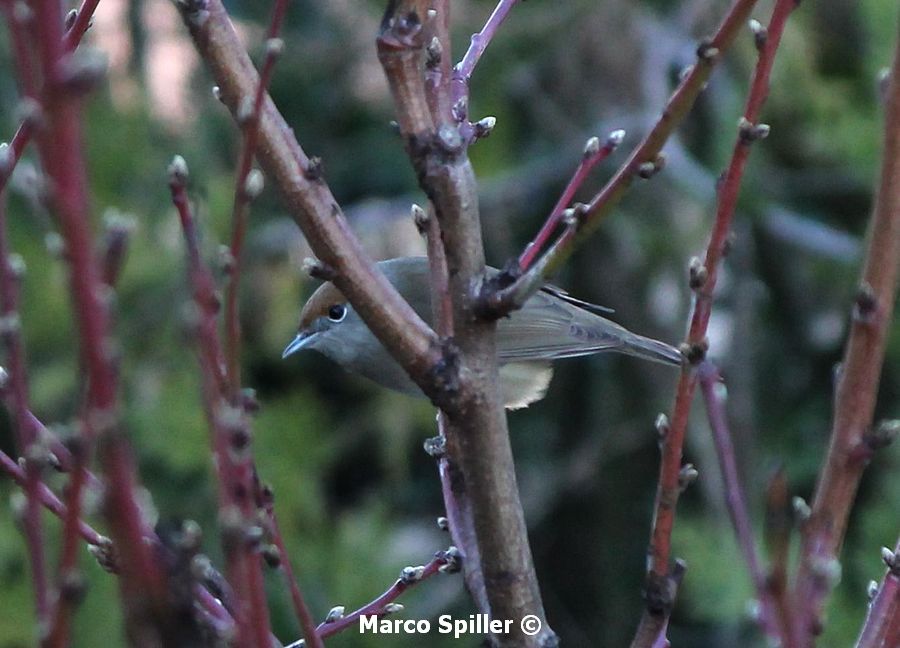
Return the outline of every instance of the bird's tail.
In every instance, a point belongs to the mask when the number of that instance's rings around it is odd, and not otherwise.
[[[677,348],[662,342],[635,334],[631,333],[623,339],[623,352],[639,357],[650,360],[672,365],[681,365],[683,358],[682,354]]]

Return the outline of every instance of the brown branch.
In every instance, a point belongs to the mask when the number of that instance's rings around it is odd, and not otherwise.
[[[443,355],[437,337],[396,291],[366,255],[322,177],[320,167],[306,155],[270,99],[266,96],[260,117],[257,159],[281,192],[287,208],[302,230],[316,255],[335,272],[334,283],[348,299],[373,332],[423,390],[436,402],[447,399],[442,389],[437,386],[433,376],[443,365]],[[239,40],[220,0],[198,1],[176,2],[198,50],[220,89],[220,97],[233,115],[237,115],[242,101],[252,96],[258,86],[258,76]]]
[[[535,646],[555,644],[555,635],[547,625],[529,547],[499,385],[494,323],[474,317],[474,287],[484,280],[485,266],[475,177],[466,152],[466,142],[457,124],[431,113],[422,77],[427,36],[422,22],[426,15],[421,2],[401,1],[390,4],[376,45],[397,109],[397,120],[419,183],[431,201],[440,226],[448,270],[450,299],[452,304],[454,341],[459,351],[460,370],[456,376],[453,402],[443,408],[447,416],[445,457],[449,463],[454,497],[470,502],[486,594],[492,618],[519,621],[528,614],[540,618],[543,630],[536,636],[526,636],[515,622],[512,634],[492,637],[503,646]]]
[[[660,581],[646,582],[644,590],[645,607],[633,640],[629,648],[656,648],[667,647],[669,643],[666,637],[669,621],[674,604],[678,589],[686,571],[686,563],[677,559],[670,574]]]
[[[802,609],[800,633],[809,646],[819,626],[822,608],[833,583],[828,566],[836,563],[859,482],[872,449],[866,435],[872,423],[887,336],[894,308],[900,259],[900,48],[898,48],[889,77],[886,99],[883,164],[869,231],[867,247],[860,285],[853,310],[851,328],[837,383],[831,441],[815,492],[810,518],[804,528],[801,561],[797,576],[795,594],[798,609]]]

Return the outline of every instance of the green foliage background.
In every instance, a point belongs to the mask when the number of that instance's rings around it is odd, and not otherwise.
[[[730,384],[730,412],[755,521],[761,523],[764,485],[777,466],[785,468],[794,494],[809,497],[827,440],[833,367],[840,355],[879,158],[878,71],[889,63],[897,36],[897,3],[890,0],[805,2],[792,18],[774,71],[771,97],[764,114],[773,135],[753,151],[713,322],[713,349]],[[298,270],[304,244],[270,188],[253,208],[243,306],[245,384],[257,391],[262,408],[254,423],[254,447],[260,473],[275,487],[277,510],[305,593],[318,616],[337,603],[353,608],[381,593],[405,565],[423,563],[450,541],[433,523],[443,510],[435,467],[420,446],[435,431],[429,404],[379,390],[313,355],[280,361],[280,351],[292,335],[301,299],[313,288]],[[169,9],[161,0],[139,0],[128,7],[137,100],[122,104],[106,86],[86,103],[86,146],[98,232],[105,212],[131,215],[136,225],[116,297],[116,330],[123,352],[122,410],[144,482],[161,520],[195,519],[206,530],[205,549],[218,562],[215,490],[192,343],[184,317],[188,296],[178,222],[168,198],[164,168],[176,152],[187,159],[210,262],[228,235],[237,140],[234,125],[211,95],[208,75],[197,69],[179,124],[155,117],[146,82],[147,12]],[[651,123],[696,45],[725,11],[725,2],[530,1],[518,6],[476,72],[472,94],[472,116],[497,115],[499,127],[471,153],[482,183],[488,259],[499,266],[528,240],[556,199],[588,136],[626,127],[626,149]],[[612,356],[561,362],[547,400],[509,416],[533,547],[549,618],[567,646],[622,646],[629,640],[641,611],[640,589],[656,479],[657,453],[652,421],[670,402],[676,375],[666,369]],[[421,199],[399,141],[388,126],[393,111],[374,54],[374,35],[383,3],[294,0],[272,92],[307,151],[324,158],[327,180],[374,255],[409,253],[421,244],[408,234],[408,203]],[[672,342],[681,338],[688,307],[686,261],[703,250],[714,207],[714,180],[728,160],[754,54],[749,31],[728,56],[669,152],[668,169],[651,182],[640,184],[556,281],[579,297],[609,305],[631,329]],[[702,475],[680,504],[674,550],[689,566],[670,630],[674,646],[762,646],[747,612],[751,589],[727,521],[716,465],[703,416],[694,414],[686,456]],[[54,222],[34,199],[32,153],[18,168],[8,197],[13,244],[28,264],[22,312],[34,412],[64,435],[78,408],[82,384],[63,263],[45,250]],[[863,481],[822,646],[849,646],[864,617],[866,582],[883,574],[878,548],[897,541],[900,455],[896,446],[875,458]],[[0,514],[0,648],[35,644],[27,556],[9,505]],[[84,553],[81,563],[91,587],[76,626],[76,646],[122,644],[115,582]],[[408,619],[472,612],[459,577],[440,577],[403,596]],[[878,416],[900,417],[900,333],[891,333]],[[457,0],[456,59],[494,4],[485,0]],[[274,572],[267,580],[276,634],[287,643],[299,636],[284,588]],[[232,2],[257,59],[269,3]],[[0,135],[10,137],[16,125],[14,77],[0,74]],[[361,637],[350,631],[329,646],[409,646],[427,639]],[[625,158],[622,151],[596,173],[585,197]],[[13,453],[9,422],[3,419],[0,447]],[[48,517],[50,556],[56,556],[57,523]],[[11,71],[7,33],[0,36],[3,69]],[[3,480],[3,498],[15,500],[16,490]],[[432,635],[427,645],[449,645],[450,640]]]

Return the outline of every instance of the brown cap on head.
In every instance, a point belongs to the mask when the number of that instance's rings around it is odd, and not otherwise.
[[[343,294],[330,282],[326,282],[317,289],[311,296],[301,310],[298,328],[301,331],[308,328],[317,319],[327,315],[330,307],[337,304],[345,304],[347,301]]]

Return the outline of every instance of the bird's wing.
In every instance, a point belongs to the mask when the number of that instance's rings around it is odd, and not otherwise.
[[[537,360],[549,360],[586,355],[605,350],[618,349],[624,347],[624,340],[629,334],[624,328],[591,312],[562,300],[553,293],[539,292],[528,300],[523,308],[498,322],[498,356],[502,361]]]

